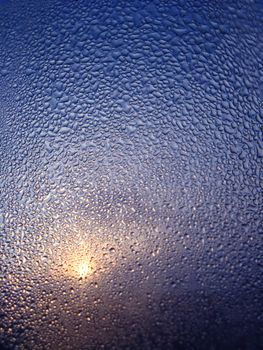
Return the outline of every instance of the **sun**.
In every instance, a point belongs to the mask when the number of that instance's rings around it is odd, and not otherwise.
[[[78,277],[80,278],[84,278],[91,274],[91,267],[87,261],[82,261],[78,262],[75,268],[75,271]]]
[[[68,253],[64,253],[63,258],[62,264],[60,266],[60,271],[61,275],[78,280],[85,280],[93,276],[96,272],[96,265],[95,261],[94,256],[86,252],[81,251],[80,249],[77,249],[72,252]]]

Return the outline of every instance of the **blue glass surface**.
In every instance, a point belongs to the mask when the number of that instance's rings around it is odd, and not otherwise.
[[[186,1],[158,0],[146,1],[0,0],[0,314],[0,349],[62,350],[117,349],[255,350],[263,348],[262,247],[262,171],[263,51],[262,2],[245,0],[237,1]]]

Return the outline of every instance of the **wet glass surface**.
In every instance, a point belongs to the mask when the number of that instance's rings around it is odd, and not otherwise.
[[[203,349],[208,350],[263,349],[262,293],[262,127],[263,93],[262,63],[263,7],[259,1],[65,1],[1,0],[0,5],[0,325],[0,349],[84,350],[91,349]]]

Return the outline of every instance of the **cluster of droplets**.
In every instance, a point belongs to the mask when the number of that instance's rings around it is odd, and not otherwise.
[[[259,325],[260,295],[261,211],[262,203],[260,164],[262,157],[262,107],[263,99],[261,27],[262,6],[245,0],[225,2],[161,1],[76,1],[48,0],[44,2],[0,0],[0,230],[0,343],[10,349],[80,349],[117,348],[146,349],[237,348],[243,337],[250,348],[260,347]]]

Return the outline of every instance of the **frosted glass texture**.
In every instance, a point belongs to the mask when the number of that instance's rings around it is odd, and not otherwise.
[[[65,350],[127,349],[204,350],[253,350],[263,348],[262,215],[262,136],[263,84],[262,69],[263,7],[260,1],[201,1],[47,0],[0,0],[0,322],[0,349]]]

